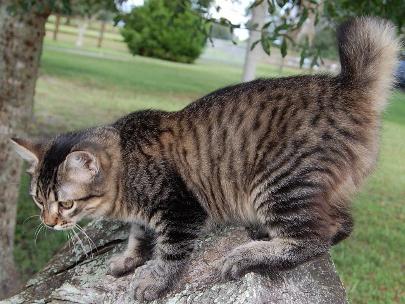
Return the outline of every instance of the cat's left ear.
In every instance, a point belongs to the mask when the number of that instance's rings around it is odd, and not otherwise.
[[[15,150],[20,156],[22,158],[28,162],[30,166],[26,172],[33,173],[37,165],[38,165],[41,153],[41,144],[24,139],[15,138],[11,138],[10,140],[13,145]]]
[[[99,171],[100,167],[99,168],[99,163],[96,156],[92,153],[87,151],[74,151],[69,154],[66,158],[64,164],[64,168],[67,172],[69,174],[70,178],[75,180],[78,182],[82,182],[87,183],[92,181]]]

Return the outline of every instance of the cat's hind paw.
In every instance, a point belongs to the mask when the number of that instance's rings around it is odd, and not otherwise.
[[[245,274],[254,270],[256,266],[253,261],[251,255],[252,255],[248,248],[241,246],[236,248],[223,258],[221,262],[221,276],[223,280],[235,280],[245,275]]]

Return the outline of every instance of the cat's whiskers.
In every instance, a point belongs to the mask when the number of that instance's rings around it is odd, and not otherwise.
[[[34,238],[35,247],[37,244],[37,239],[40,233],[45,226],[42,222],[38,225],[40,226],[36,229],[35,236],[35,240]]]
[[[71,244],[74,248],[75,247],[75,243],[73,239],[73,235],[69,230],[67,233],[68,234],[69,248],[70,248]]]
[[[33,218],[36,217],[40,218],[39,217],[41,216],[37,215],[33,215],[28,217],[23,221],[23,225],[28,221]]]
[[[65,231],[65,233],[66,239],[70,250],[71,246],[71,243],[69,231]]]
[[[76,224],[75,227],[78,228],[79,231],[83,233],[88,241],[91,248],[91,251],[95,250],[98,251],[97,248],[96,244],[94,242],[88,235],[84,229],[78,224]]]
[[[41,226],[41,221],[34,229],[34,234],[33,235],[35,241],[35,238],[39,229]]]
[[[87,250],[86,252],[85,246],[83,242],[76,231],[75,232],[75,227],[73,227],[72,230],[79,243],[81,247],[83,252],[84,252],[85,256],[88,257]]]

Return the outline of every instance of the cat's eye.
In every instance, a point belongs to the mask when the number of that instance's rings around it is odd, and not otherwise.
[[[62,202],[59,202],[60,206],[65,209],[71,209],[73,207],[74,203],[73,201],[66,201]]]

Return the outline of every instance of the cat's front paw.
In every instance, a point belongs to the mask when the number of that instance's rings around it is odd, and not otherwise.
[[[171,284],[173,278],[173,274],[171,273],[169,268],[162,263],[156,260],[152,260],[143,265],[136,269],[133,277],[133,281],[131,284],[131,289],[133,293],[133,297],[139,301],[151,301],[156,299],[160,297],[167,291]]]
[[[141,258],[137,256],[131,256],[124,254],[120,254],[115,256],[114,256],[110,259],[109,264],[108,271],[107,273],[115,277],[120,277],[130,273],[131,272],[137,267],[143,264],[144,260]]]

